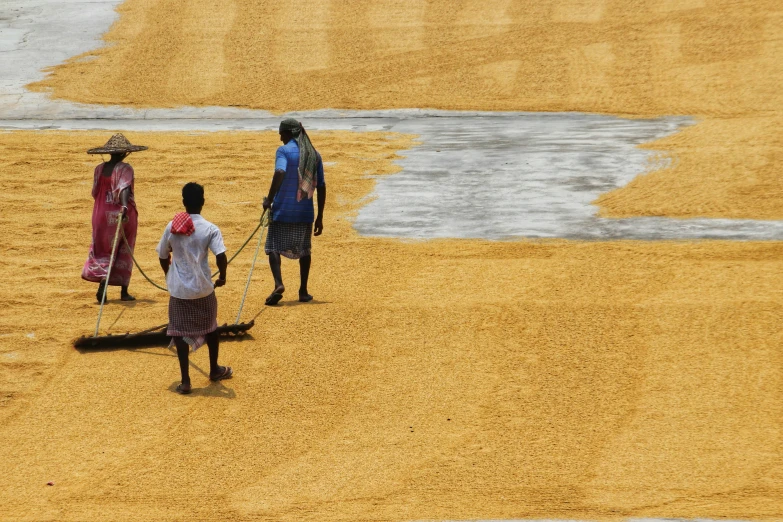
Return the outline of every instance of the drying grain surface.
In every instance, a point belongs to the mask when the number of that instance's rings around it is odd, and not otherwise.
[[[250,107],[279,111],[327,108],[366,109],[419,107],[464,110],[584,111],[628,115],[691,115],[707,120],[664,147],[680,160],[675,167],[651,174],[647,179],[599,201],[606,216],[664,215],[674,217],[710,217],[783,219],[783,178],[780,174],[783,84],[783,4],[778,0],[555,0],[546,2],[455,0],[378,0],[371,2],[324,0],[295,6],[268,0],[128,0],[119,7],[121,18],[105,36],[108,46],[70,60],[32,88],[51,91],[54,96],[82,102],[139,106],[213,105]]]
[[[295,302],[297,264],[285,261],[286,299],[280,308],[262,306],[272,283],[263,259],[255,274],[243,320],[259,314],[250,339],[221,344],[221,359],[235,368],[235,379],[209,385],[206,348],[192,356],[193,396],[174,394],[179,375],[176,357],[165,348],[80,352],[68,345],[71,338],[92,331],[96,317],[95,286],[78,279],[90,238],[92,159],[82,151],[105,142],[108,133],[24,133],[0,134],[1,232],[3,239],[0,332],[0,445],[3,457],[0,494],[1,520],[295,520],[352,520],[657,517],[771,519],[783,518],[783,333],[783,246],[779,243],[706,242],[491,242],[468,240],[414,242],[358,237],[349,220],[373,188],[372,175],[393,173],[396,152],[411,145],[411,137],[387,134],[317,133],[312,137],[325,159],[329,196],[324,235],[315,239],[311,289],[316,301],[306,305]],[[127,134],[132,142],[151,146],[149,151],[132,155],[140,217],[137,253],[142,265],[160,282],[154,247],[165,224],[179,208],[181,184],[195,179],[206,184],[205,217],[221,226],[231,253],[255,225],[273,165],[276,134]],[[113,287],[101,329],[117,333],[164,323],[167,298],[135,274],[130,288],[139,300],[123,304]],[[227,287],[218,290],[221,322],[233,319],[252,255],[246,251],[229,267]]]
[[[52,88],[55,96],[93,103],[117,103],[137,106],[236,105],[279,111],[326,108],[367,109],[423,107],[463,110],[527,110],[604,112],[637,115],[678,114],[721,115],[754,114],[779,111],[783,99],[779,88],[783,66],[780,60],[783,8],[778,0],[645,0],[631,3],[621,0],[558,0],[537,3],[503,0],[490,4],[477,0],[386,0],[359,3],[348,0],[325,0],[297,6],[266,0],[127,0],[118,9],[122,17],[105,36],[108,46],[68,61],[38,86]]]
[[[744,116],[726,119],[710,118],[671,136],[646,144],[641,147],[660,151],[660,155],[670,163],[669,167],[639,176],[625,186],[600,196],[594,203],[599,206],[599,215],[614,218],[645,216],[664,216],[680,218],[711,217],[739,219],[783,220],[783,132],[783,116]]]

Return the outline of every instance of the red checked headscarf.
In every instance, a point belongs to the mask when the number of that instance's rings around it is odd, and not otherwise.
[[[190,215],[186,212],[181,212],[176,214],[172,220],[171,232],[174,234],[179,234],[189,236],[195,231],[195,227]]]

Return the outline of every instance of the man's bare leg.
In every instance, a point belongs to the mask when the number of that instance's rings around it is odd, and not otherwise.
[[[265,304],[270,305],[276,305],[280,300],[285,290],[282,279],[281,270],[281,264],[280,253],[273,252],[268,255],[270,268],[275,282],[275,289],[266,300]]]
[[[211,333],[206,335],[205,337],[209,352],[210,368],[210,380],[215,381],[230,378],[233,373],[231,367],[218,366],[219,342],[219,335],[216,329]]]
[[[314,298],[308,292],[308,282],[311,263],[311,254],[306,256],[302,256],[299,260],[300,268],[300,278],[299,301],[304,302],[309,302]]]
[[[177,350],[177,354],[180,366],[181,374],[181,384],[177,387],[177,391],[183,394],[187,394],[192,391],[190,378],[189,375],[189,345],[180,337],[173,337],[174,342]]]

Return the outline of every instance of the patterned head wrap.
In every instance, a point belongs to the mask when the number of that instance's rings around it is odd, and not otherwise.
[[[312,199],[317,181],[317,176],[318,156],[304,128],[298,120],[289,118],[282,121],[279,128],[280,132],[287,131],[291,133],[299,148],[299,164],[298,168],[299,188],[297,192],[297,201],[301,201],[303,198]]]
[[[175,214],[172,220],[171,233],[174,234],[189,236],[195,231],[195,227],[191,217],[186,211]]]

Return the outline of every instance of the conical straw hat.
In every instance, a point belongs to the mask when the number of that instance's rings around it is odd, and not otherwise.
[[[123,134],[119,133],[113,135],[106,143],[103,147],[94,148],[87,151],[90,154],[107,154],[129,152],[134,152],[146,150],[148,147],[144,146],[132,145]]]

